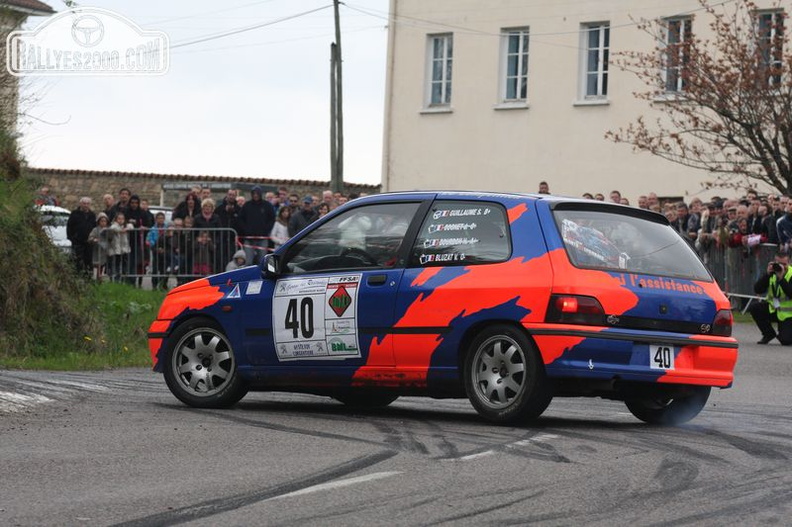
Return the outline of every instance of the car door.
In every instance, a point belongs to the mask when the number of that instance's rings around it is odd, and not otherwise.
[[[417,232],[397,300],[397,317],[394,341],[396,367],[411,374],[416,384],[429,382],[430,370],[435,369],[434,374],[455,381],[458,377],[457,371],[460,341],[467,328],[491,319],[521,319],[526,313],[515,305],[514,299],[519,287],[522,270],[508,263],[511,253],[511,244],[508,214],[503,204],[492,201],[461,199],[438,199],[431,206]]]
[[[271,371],[279,370],[278,378],[291,384],[307,382],[321,384],[349,381],[363,368],[392,368],[394,364],[392,338],[389,329],[394,323],[395,304],[411,240],[406,240],[414,229],[413,224],[423,201],[418,199],[394,202],[383,201],[348,207],[307,231],[284,247],[279,262],[280,270],[261,314],[271,313],[271,345],[253,350],[252,362],[269,365]]]

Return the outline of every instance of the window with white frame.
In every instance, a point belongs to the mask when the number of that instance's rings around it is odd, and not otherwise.
[[[453,34],[443,34],[441,35],[429,35],[428,42],[428,87],[427,100],[428,106],[449,106],[451,99],[452,75],[453,49]]]
[[[771,85],[778,85],[781,81],[781,74],[783,55],[783,44],[784,14],[782,10],[774,10],[770,11],[759,11],[756,15],[756,36],[759,55],[763,70],[768,76],[768,83]]]
[[[505,102],[523,102],[527,100],[528,62],[529,56],[529,28],[524,28],[502,29],[501,90],[501,99]]]
[[[687,82],[685,78],[690,56],[690,45],[692,41],[692,17],[667,19],[665,22],[666,28],[666,38],[664,54],[664,72],[663,70],[665,92],[678,93],[685,90]]]
[[[583,70],[583,76],[581,84],[581,91],[584,99],[606,99],[608,90],[609,36],[609,22],[586,24],[582,26],[582,50],[584,54],[582,58]]]

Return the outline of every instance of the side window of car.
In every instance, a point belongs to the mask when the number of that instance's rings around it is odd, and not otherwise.
[[[423,267],[457,265],[469,265],[502,262],[511,256],[511,245],[510,230],[505,209],[499,204],[487,202],[459,201],[438,201],[433,204],[422,225],[411,254],[410,265]]]
[[[391,268],[397,266],[399,250],[403,242],[405,234],[421,203],[388,203],[357,207],[340,214],[309,233],[290,247],[283,260],[282,267],[287,273],[298,274],[313,272],[368,268]]]

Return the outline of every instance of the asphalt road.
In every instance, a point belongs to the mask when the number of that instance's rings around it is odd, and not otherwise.
[[[92,373],[0,372],[0,525],[226,525],[686,525],[789,525],[792,521],[792,348],[754,345],[759,333],[747,324],[735,328],[742,345],[734,388],[714,392],[704,412],[687,425],[674,428],[651,427],[636,420],[621,403],[596,399],[556,399],[538,423],[524,427],[494,427],[482,421],[466,401],[402,398],[386,409],[361,414],[327,398],[288,394],[250,394],[232,410],[210,411],[189,409],[170,395],[160,375],[140,369]]]

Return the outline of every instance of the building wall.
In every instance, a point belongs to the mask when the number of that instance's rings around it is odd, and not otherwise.
[[[6,58],[7,50],[6,43],[8,35],[13,31],[19,28],[25,17],[19,13],[0,5],[0,125],[12,133],[16,131],[19,101],[18,84],[17,78],[10,74],[6,67]]]
[[[330,181],[288,180],[279,180],[259,178],[237,178],[212,176],[167,175],[161,174],[28,168],[25,175],[34,181],[36,185],[49,185],[52,196],[57,196],[62,206],[71,209],[76,207],[81,196],[88,196],[92,198],[95,210],[99,210],[103,194],[110,193],[116,198],[120,189],[125,187],[142,199],[147,199],[151,205],[160,205],[173,207],[183,200],[192,185],[209,186],[213,191],[213,198],[218,199],[223,198],[228,188],[238,189],[242,194],[249,198],[249,190],[255,185],[260,185],[264,191],[275,190],[281,186],[286,186],[289,190],[303,196],[307,194],[321,196],[321,192],[330,188]],[[379,193],[379,185],[363,185],[347,183],[344,187],[345,193]]]
[[[553,194],[579,196],[584,192],[607,194],[616,188],[634,204],[637,196],[652,191],[661,196],[707,197],[736,191],[704,191],[701,184],[709,178],[706,173],[677,165],[645,153],[634,153],[630,145],[616,144],[604,138],[606,131],[625,126],[640,116],[652,119],[652,110],[646,102],[635,99],[632,94],[645,88],[634,76],[610,65],[607,105],[579,105],[580,24],[609,21],[611,52],[653,48],[653,43],[630,19],[668,17],[701,8],[697,0],[593,0],[549,2],[545,0],[392,0],[389,48],[383,159],[383,191],[433,188],[535,192],[539,182],[546,179]],[[502,28],[530,27],[528,108],[498,110],[501,33]],[[427,35],[451,32],[454,38],[451,113],[425,113]],[[708,29],[704,13],[695,12],[694,31],[700,34]]]

